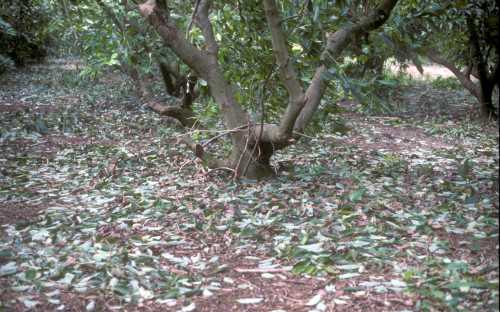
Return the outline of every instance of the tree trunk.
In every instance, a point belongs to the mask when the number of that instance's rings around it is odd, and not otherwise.
[[[481,90],[479,99],[480,103],[480,110],[482,118],[487,120],[494,119],[498,118],[495,106],[493,104],[493,91],[494,85],[491,85],[489,82],[481,81]]]
[[[479,94],[478,98],[481,106],[480,107],[482,117],[486,119],[497,119],[497,115],[492,102],[492,95],[494,86],[497,84],[500,76],[500,53],[497,46],[496,51],[496,62],[495,67],[489,74],[488,53],[485,56],[481,49],[480,38],[473,16],[468,16],[466,20],[470,43],[472,50],[473,63],[477,69],[478,77],[480,86],[479,89]]]
[[[262,143],[255,143],[252,145],[248,144],[240,145],[234,147],[229,160],[231,168],[234,168],[235,172],[235,176],[243,176],[252,179],[260,179],[272,176],[276,173],[269,162],[274,151],[272,144]]]

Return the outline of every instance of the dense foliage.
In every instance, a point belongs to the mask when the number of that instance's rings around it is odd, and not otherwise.
[[[39,60],[47,56],[48,47],[50,40],[49,19],[49,15],[46,1],[30,0],[7,0],[0,3],[0,73],[14,65],[21,66],[31,60]]]

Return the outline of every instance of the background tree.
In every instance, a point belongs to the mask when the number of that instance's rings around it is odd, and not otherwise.
[[[500,40],[500,9],[498,1],[474,0],[470,1],[449,1],[439,2],[433,1],[409,2],[399,7],[397,13],[398,19],[393,20],[394,26],[401,30],[396,33],[391,33],[390,40],[395,49],[407,51],[407,54],[418,54],[427,58],[433,62],[442,65],[451,71],[462,85],[466,89],[477,99],[480,106],[481,115],[485,118],[497,118],[498,113],[492,97],[494,88],[500,82],[500,53],[498,44]]]

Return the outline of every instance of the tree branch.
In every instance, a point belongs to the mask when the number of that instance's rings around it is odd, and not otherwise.
[[[272,38],[272,44],[274,53],[279,70],[281,80],[288,92],[289,96],[289,100],[287,108],[281,120],[279,134],[282,138],[291,137],[295,121],[303,107],[305,102],[303,89],[297,76],[296,71],[290,57],[288,49],[287,39],[281,27],[281,18],[275,0],[264,0],[263,2],[266,17],[270,30]]]
[[[209,17],[209,13],[211,2],[210,0],[200,0],[198,9],[194,18],[197,25],[201,29],[206,42],[207,46],[206,50],[211,56],[216,58],[218,53],[218,45],[215,39],[212,26]]]
[[[465,72],[460,71],[455,65],[440,56],[438,52],[432,49],[426,49],[425,54],[428,58],[434,62],[443,66],[450,70],[460,82],[464,88],[465,88],[475,97],[479,100],[481,96],[481,92],[478,85],[477,85],[471,80],[469,75]]]
[[[166,91],[171,95],[178,95],[175,81],[173,79],[175,76],[172,71],[168,64],[162,61],[158,60],[158,63],[160,71],[165,87]]]
[[[325,49],[321,55],[322,64],[316,69],[313,79],[306,92],[306,103],[295,123],[294,130],[300,132],[304,130],[311,120],[318,107],[326,89],[326,84],[324,76],[327,71],[327,66],[337,59],[348,45],[350,44],[352,39],[362,34],[373,30],[384,24],[388,19],[398,0],[385,0],[368,15],[364,17],[356,24],[347,26],[339,30],[332,34],[327,34],[327,41]]]
[[[196,72],[198,76],[206,80],[209,72],[209,65],[207,61],[205,53],[186,40],[183,35],[173,22],[170,21],[167,12],[160,9],[156,4],[156,0],[149,0],[139,6],[139,10],[142,16],[148,20],[155,28],[167,46],[185,63]]]
[[[187,128],[191,128],[195,126],[197,122],[197,119],[191,108],[182,105],[183,99],[179,99],[178,102],[173,105],[165,105],[155,101],[148,101],[147,105],[150,109],[162,116],[166,116],[174,118],[178,120],[183,126]]]
[[[185,133],[179,140],[184,143],[192,150],[196,157],[203,161],[205,166],[211,169],[214,169],[227,166],[226,162],[215,157],[210,153],[206,152],[203,147],[203,146],[193,141],[189,135]]]
[[[187,65],[195,72],[197,77],[204,79],[208,83],[211,94],[219,105],[221,109],[226,127],[231,128],[236,128],[248,122],[249,118],[237,102],[234,96],[234,91],[232,87],[225,79],[221,68],[217,61],[216,57],[205,51],[199,49],[188,41],[183,34],[169,18],[167,12],[158,7],[155,0],[150,0],[138,6],[141,14],[156,30],[167,46]],[[233,136],[233,143],[238,143],[244,134],[235,133]],[[211,35],[207,35],[209,39]]]

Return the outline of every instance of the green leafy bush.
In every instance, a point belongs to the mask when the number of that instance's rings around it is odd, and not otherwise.
[[[48,52],[47,49],[50,37],[48,32],[49,18],[48,8],[39,1],[33,0],[25,0],[21,1],[13,0],[5,0],[0,3],[0,50],[4,58],[10,58],[17,66],[21,66],[31,60],[40,60],[47,56]],[[0,70],[4,69],[3,62],[0,66]]]

